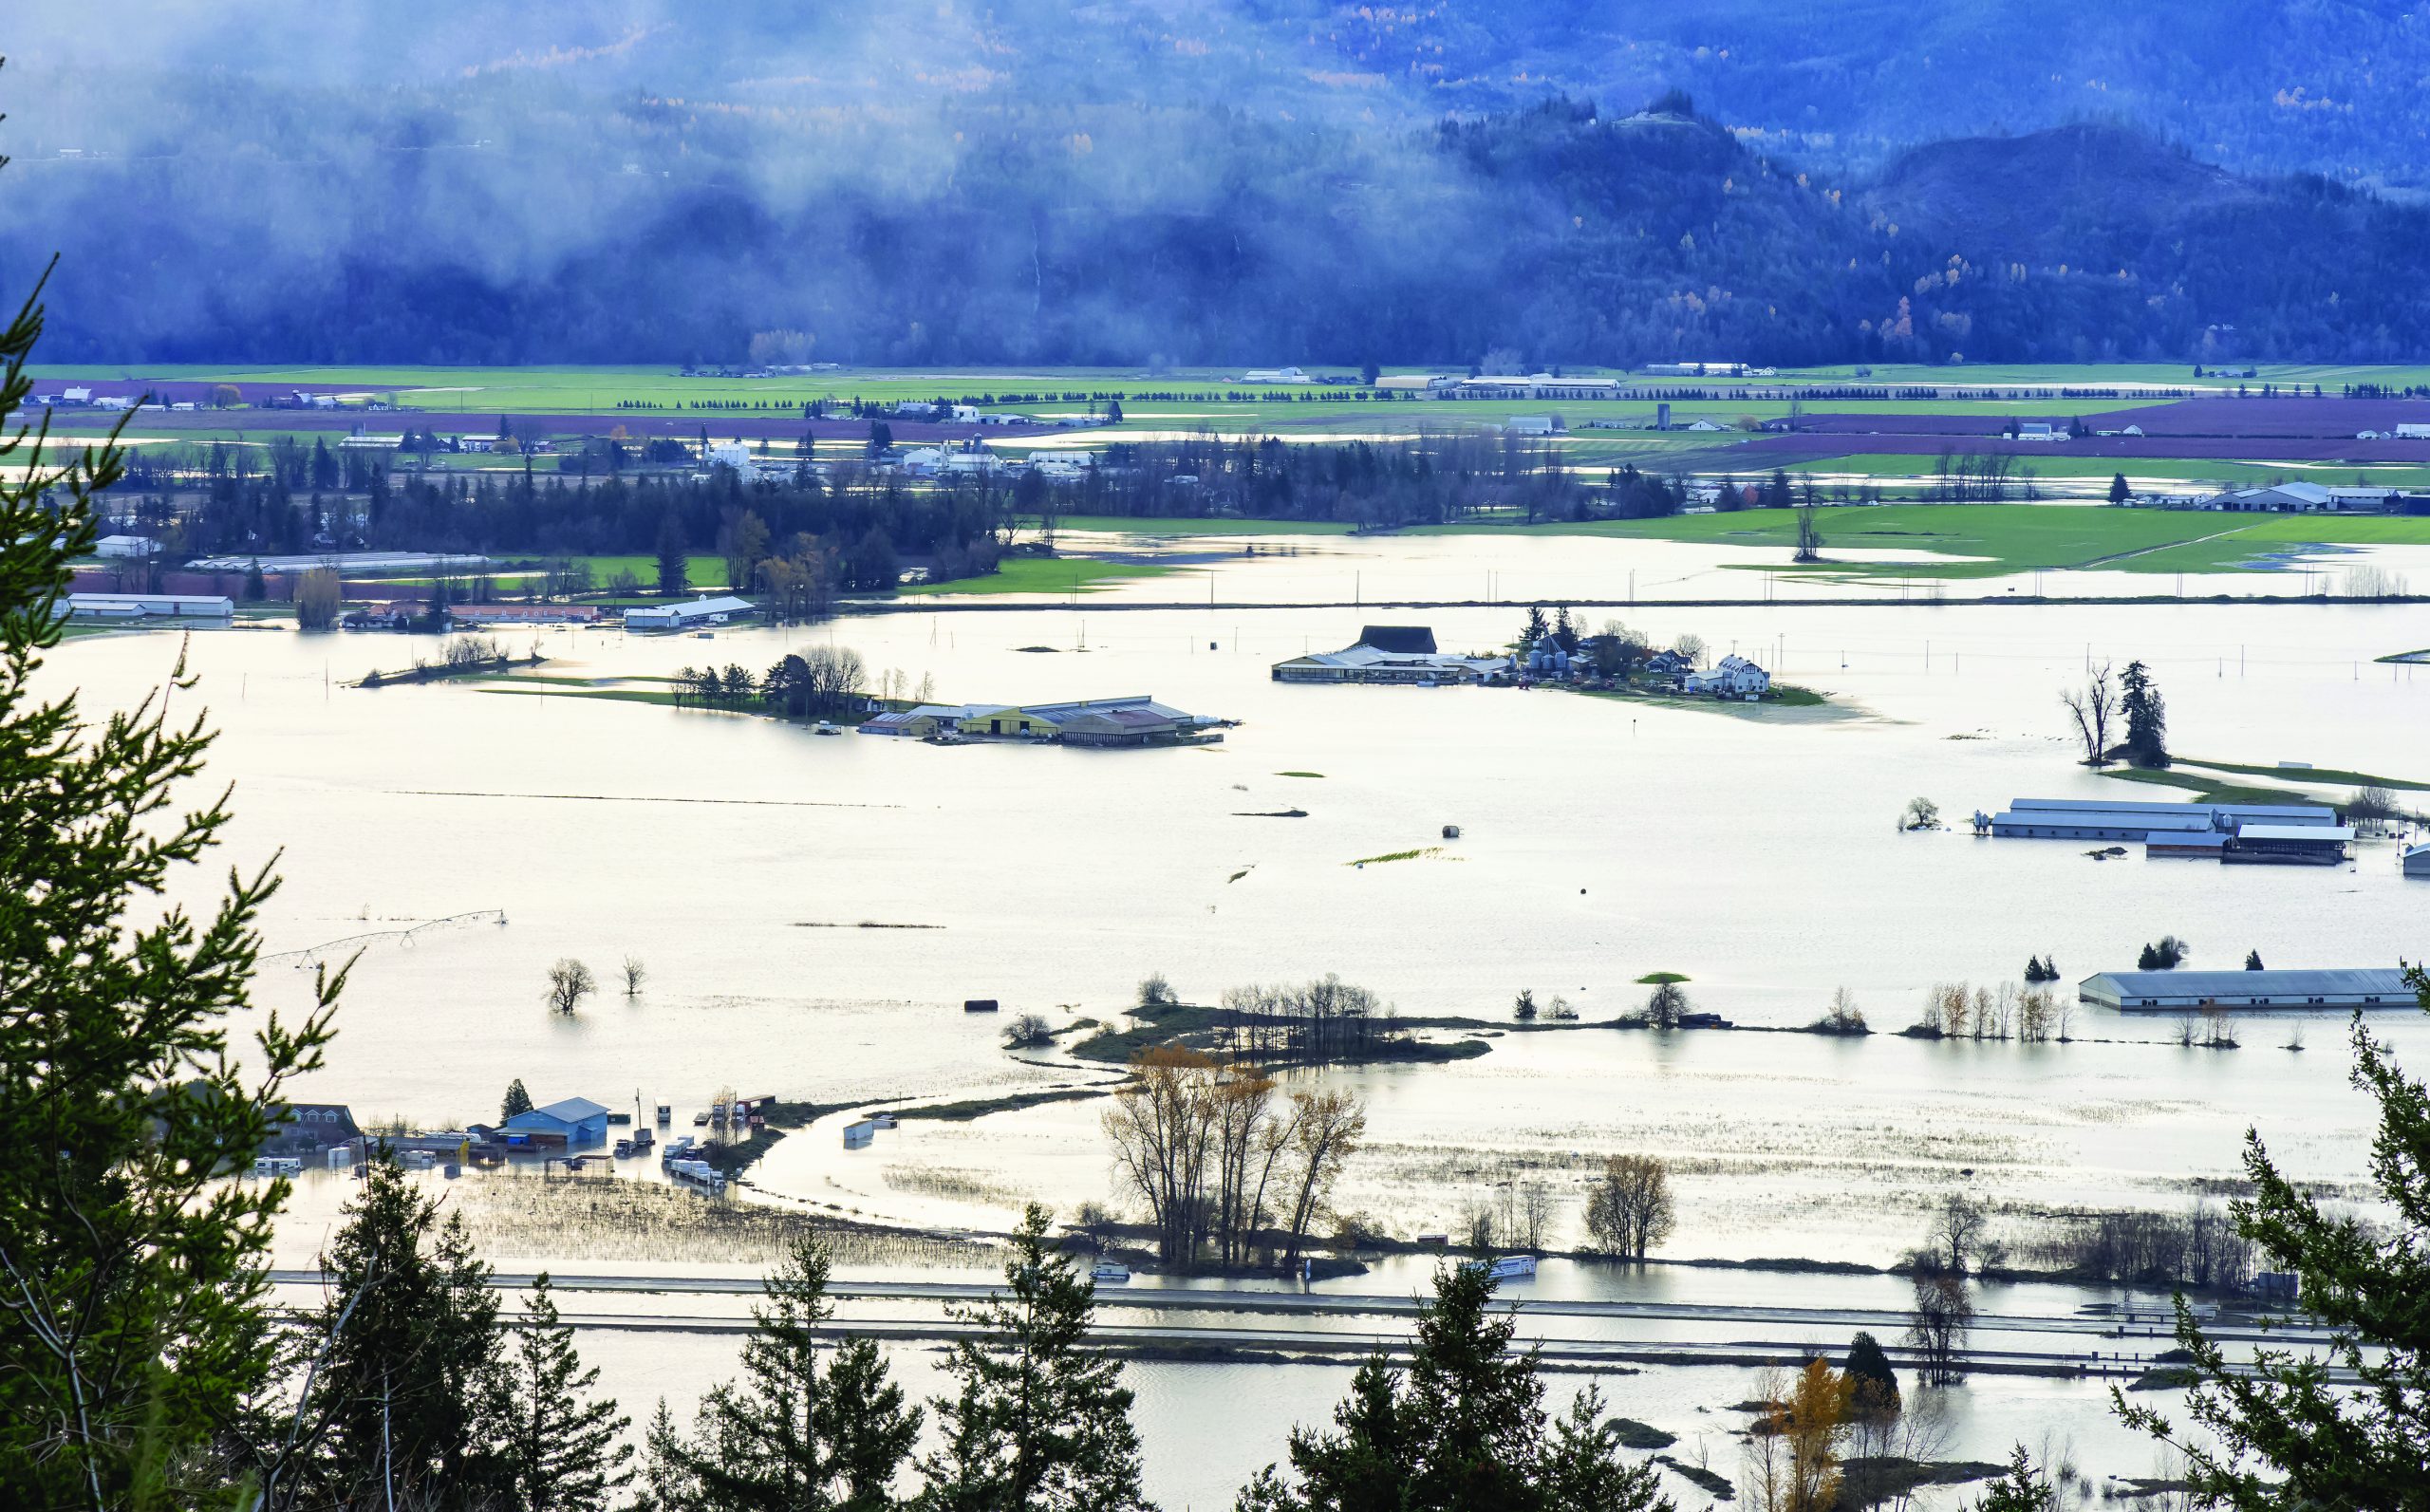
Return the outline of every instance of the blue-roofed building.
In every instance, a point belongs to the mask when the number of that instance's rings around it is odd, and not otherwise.
[[[563,1144],[570,1148],[606,1142],[608,1109],[586,1098],[572,1097],[517,1114],[497,1128],[507,1146]]]
[[[2129,1012],[2179,1012],[2212,1006],[2229,1010],[2342,1009],[2417,1006],[2417,999],[2400,968],[2337,968],[2333,969],[2120,971],[2096,974],[2079,983],[2080,1002]]]

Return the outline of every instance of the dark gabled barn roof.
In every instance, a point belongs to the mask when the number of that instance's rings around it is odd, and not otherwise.
[[[1362,629],[1358,644],[1379,650],[1401,654],[1431,654],[1437,651],[1436,642],[1430,626],[1418,625],[1369,625]]]

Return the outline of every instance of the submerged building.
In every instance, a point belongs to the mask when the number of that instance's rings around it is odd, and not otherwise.
[[[1339,651],[1308,654],[1273,664],[1271,679],[1282,681],[1395,683],[1432,685],[1481,682],[1494,677],[1510,675],[1514,664],[1508,656],[1468,657],[1440,652],[1430,627],[1419,625],[1366,625],[1356,643]]]
[[[1206,741],[1220,738],[1215,717],[1193,715],[1142,695],[1020,705],[980,703],[948,705],[925,704],[876,716],[860,724],[860,733],[930,738],[1025,738],[1094,746],[1128,746]]]
[[[1988,820],[1989,832],[1997,837],[2140,842],[2211,836],[2234,837],[2247,827],[2337,826],[2336,811],[2323,806],[2184,803],[2020,798]]]
[[[2399,968],[2337,968],[2333,969],[2116,971],[2093,975],[2079,983],[2079,1000],[2084,1004],[2128,1012],[2177,1012],[2214,1007],[2239,1010],[2415,1006],[2417,998]]]

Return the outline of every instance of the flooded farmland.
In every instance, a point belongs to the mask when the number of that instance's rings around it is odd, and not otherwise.
[[[428,647],[402,638],[235,629],[193,638],[194,692],[223,732],[211,774],[235,786],[228,861],[278,860],[288,883],[263,918],[266,952],[363,947],[327,1064],[300,1092],[431,1127],[488,1116],[515,1076],[539,1096],[702,1106],[720,1087],[824,1104],[991,1096],[1107,1078],[1055,1053],[1008,1055],[968,997],[1065,1021],[1117,1015],[1151,971],[1198,1002],[1234,985],[1340,974],[1413,1016],[1507,1021],[1516,992],[1566,996],[1588,1023],[1638,1006],[1648,972],[1684,973],[1692,1002],[1743,1027],[1664,1036],[1591,1028],[1491,1035],[1476,1059],[1322,1073],[1369,1098],[1369,1144],[1346,1173],[1338,1205],[1400,1237],[1449,1228],[1464,1205],[1522,1172],[1572,1193],[1607,1152],[1657,1152],[1673,1162],[1681,1207],[1673,1256],[1892,1262],[1949,1191],[1983,1193],[2008,1223],[2080,1206],[2179,1209],[2222,1191],[2252,1125],[2298,1176],[2341,1194],[2364,1177],[2370,1104],[2348,1088],[2340,1019],[2253,1021],[2233,1052],[2179,1046],[2169,1021],[2077,1009],[2068,1044],[1935,1043],[1898,1037],[1935,981],[2013,982],[2028,954],[2054,957],[2067,987],[2168,932],[2194,943],[2194,965],[2383,965],[2430,954],[2430,884],[2403,880],[2387,842],[2333,869],[2092,859],[2078,843],[1977,840],[1959,821],[2017,797],[2169,797],[2075,766],[2055,694],[2092,660],[2150,664],[2180,754],[2262,767],[2283,760],[2430,781],[2430,677],[2373,659],[2430,644],[2430,616],[2415,606],[1648,606],[1607,611],[1662,642],[1692,632],[1831,697],[1822,708],[1715,709],[1543,691],[1303,686],[1271,681],[1271,662],[1354,641],[1359,608],[1112,609],[1087,597],[672,640],[590,630],[501,635],[563,676],[662,675],[701,660],[757,668],[808,643],[844,645],[946,699],[1010,702],[1137,693],[1240,722],[1218,746],[1127,752],[829,737],[758,718],[589,698],[569,683],[344,687]],[[776,1145],[743,1196],[901,1225],[1000,1232],[1022,1203],[1111,1200],[1096,1101],[905,1126],[849,1152],[824,1124]],[[1299,542],[1203,563],[1222,602],[1483,596],[1624,598],[1628,573],[1747,588],[1733,551],[1607,540],[1500,540],[1464,559],[1462,538]],[[1204,1505],[1278,1450],[1285,1421],[1320,1414],[1348,1378],[1334,1366],[1135,1366],[1161,1497]],[[2036,1421],[2108,1445],[2101,1470],[2150,1474],[2147,1448],[2115,1434],[2097,1387],[2012,1380],[1975,1391],[1984,1456]],[[731,1336],[619,1335],[597,1350],[628,1406],[695,1389],[725,1369]],[[98,707],[130,704],[169,670],[174,640],[128,634],[62,646],[47,674]],[[645,1269],[652,1257],[596,1230],[525,1223],[507,1254],[568,1270]],[[609,989],[563,1018],[540,1000],[549,962],[645,961],[640,995]],[[1506,643],[1522,609],[1414,610],[1449,650]],[[308,1260],[344,1190],[324,1179],[300,1193],[281,1262]],[[1792,1034],[1845,986],[1878,1033],[1858,1040]],[[1677,1284],[1806,1296],[1829,1278],[1697,1271]],[[847,1261],[869,1274],[920,1274],[954,1258],[908,1246]],[[1693,1366],[1686,1394],[1715,1409],[1746,1394],[1728,1367]],[[2430,1061],[2430,1029],[2402,1012],[2374,1021],[2415,1066]],[[265,971],[262,1002],[299,1003],[309,975],[290,962]],[[1937,802],[1952,830],[1901,833],[1897,815],[1917,795]],[[1166,576],[1118,590],[1155,603],[1207,590]],[[1404,1294],[1423,1282],[1406,1264],[1358,1284]],[[1574,1199],[1553,1239],[1578,1239]]]

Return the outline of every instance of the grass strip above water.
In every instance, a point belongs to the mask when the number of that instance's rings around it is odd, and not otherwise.
[[[2099,775],[2114,779],[2189,790],[2194,795],[2186,801],[2217,804],[2316,804],[2319,800],[2314,796],[2284,789],[2227,783],[2195,774],[2170,770],[2117,769],[2100,771]]]
[[[2375,785],[2394,790],[2430,791],[2430,782],[2383,776],[2345,769],[2313,767],[2293,769],[2282,767],[2214,761],[2176,756],[2172,760],[2178,767],[2192,767],[2250,776],[2273,776],[2285,780],[2355,786]]]
[[[1112,1095],[1112,1088],[1091,1087],[1054,1089],[923,1106],[905,1106],[873,1111],[888,1111],[899,1120],[969,1121],[992,1114],[1056,1103],[1092,1099]]]
[[[1172,565],[1137,562],[1114,562],[1082,558],[1048,558],[1018,557],[1002,560],[994,571],[974,577],[904,586],[898,592],[902,597],[1034,594],[1043,595],[1094,592],[1122,580],[1168,575],[1184,569]]]
[[[1128,1064],[1148,1049],[1177,1043],[1199,1048],[1221,1037],[1225,1031],[1251,1025],[1250,1017],[1221,1007],[1172,1005],[1130,1010],[1131,1025],[1126,1028],[1108,1027],[1071,1047],[1075,1058],[1109,1064]],[[1343,1065],[1461,1060],[1486,1055],[1491,1048],[1486,1040],[1471,1038],[1433,1042],[1411,1037],[1375,1040],[1361,1054],[1337,1058],[1332,1063]],[[1398,1019],[1393,1027],[1403,1030],[1435,1027],[1485,1027],[1480,1019]]]
[[[1443,852],[1443,847],[1436,846],[1403,850],[1376,855],[1343,863],[1350,867],[1362,867],[1366,865],[1440,856]]]

